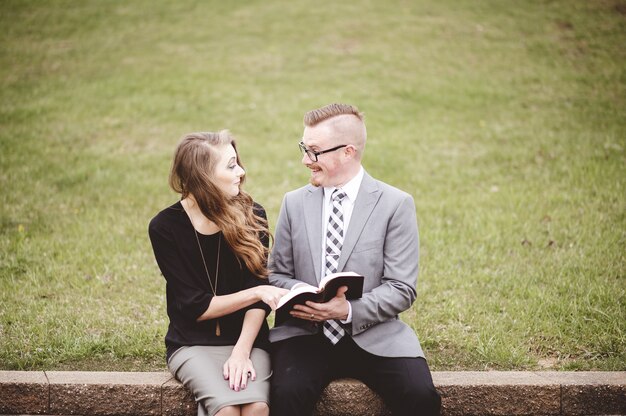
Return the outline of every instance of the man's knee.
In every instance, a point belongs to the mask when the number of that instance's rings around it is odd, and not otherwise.
[[[283,379],[273,377],[271,385],[270,406],[271,415],[302,415],[311,414],[321,392],[317,385],[306,377],[283,378]]]
[[[314,393],[314,389],[312,384],[308,378],[303,376],[301,377],[276,377],[276,373],[272,379],[271,388],[272,396],[273,396],[280,400]]]

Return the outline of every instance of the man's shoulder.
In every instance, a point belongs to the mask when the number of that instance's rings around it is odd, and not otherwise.
[[[299,198],[303,195],[314,192],[317,188],[310,184],[308,184],[301,187],[287,192],[284,197],[287,200],[291,200],[295,198]]]
[[[382,192],[385,198],[395,199],[402,200],[409,198],[413,199],[413,196],[409,193],[385,182],[381,180],[369,176],[369,183],[364,179],[364,184],[366,184],[372,188]]]

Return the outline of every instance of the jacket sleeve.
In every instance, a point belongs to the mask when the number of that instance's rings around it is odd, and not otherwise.
[[[394,319],[402,312],[410,308],[416,297],[416,289],[419,261],[419,239],[414,201],[410,195],[406,195],[399,203],[388,223],[383,246],[383,274],[380,285],[364,295],[361,299],[351,301],[353,316],[352,324],[350,330],[353,336],[379,323]]]

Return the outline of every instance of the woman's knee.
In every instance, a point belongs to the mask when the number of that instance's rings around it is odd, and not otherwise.
[[[215,416],[240,416],[241,414],[241,410],[239,406],[225,406],[215,413]]]
[[[242,416],[265,416],[269,414],[269,407],[267,403],[263,402],[253,402],[255,403],[250,403],[242,406]]]

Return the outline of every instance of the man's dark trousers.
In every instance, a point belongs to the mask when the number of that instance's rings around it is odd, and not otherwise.
[[[272,358],[273,374],[271,382],[271,392],[270,409],[272,416],[303,416],[311,414],[322,391],[333,379],[344,377],[356,378],[378,393],[394,416],[405,415],[422,415],[426,416],[439,415],[441,399],[433,384],[432,379],[426,360],[422,358],[395,358],[375,356],[361,349],[349,336],[345,336],[334,346],[321,334],[295,337],[272,344]]]

